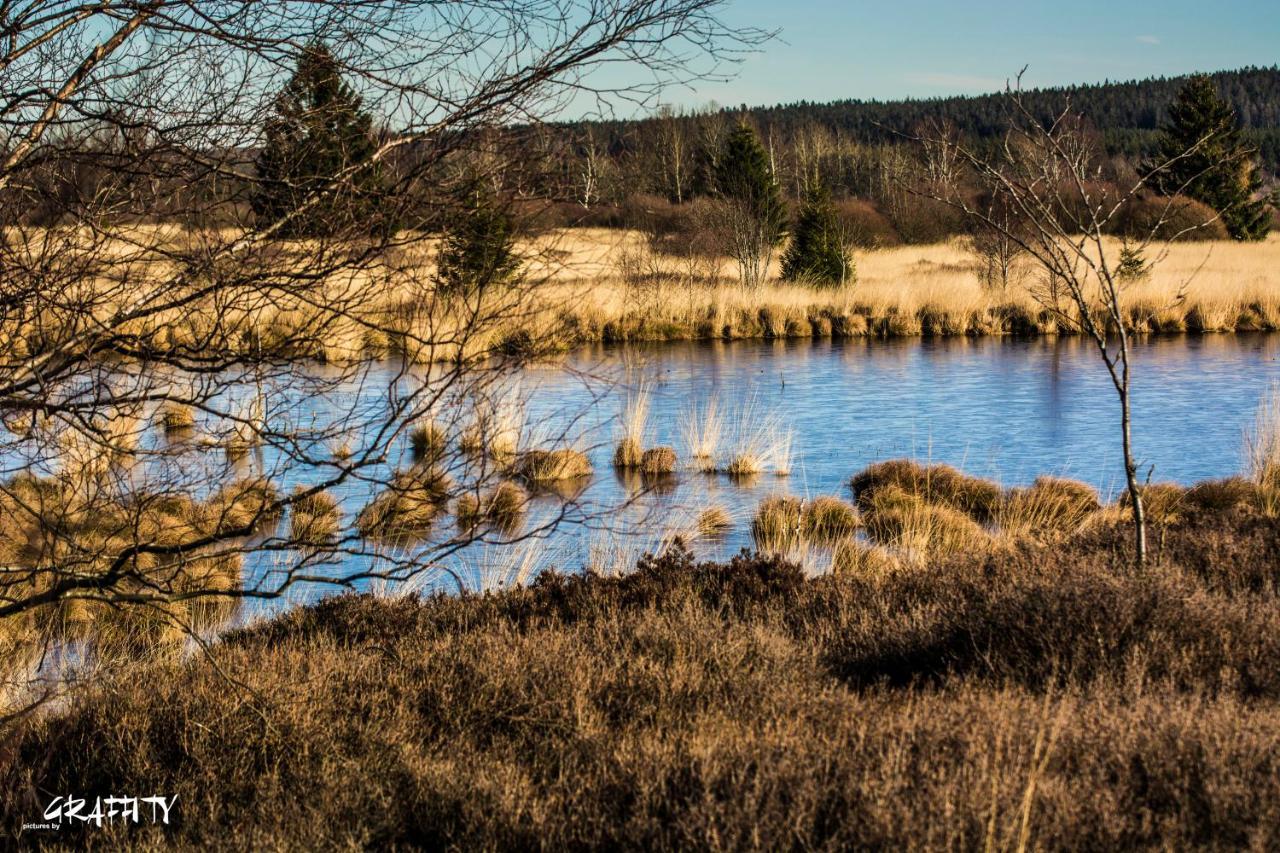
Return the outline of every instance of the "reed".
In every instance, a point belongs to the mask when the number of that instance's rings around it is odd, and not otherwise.
[[[339,530],[340,511],[336,499],[325,490],[307,494],[308,488],[300,485],[295,488],[291,504],[290,535],[296,541],[315,544],[329,541]]]
[[[594,473],[590,461],[584,453],[571,448],[562,448],[554,450],[532,450],[524,452],[518,457],[515,469],[518,476],[532,484],[553,483],[558,481],[583,479]]]
[[[697,469],[705,471],[714,470],[716,457],[719,451],[725,425],[717,398],[713,396],[700,405],[695,401],[681,417],[680,431],[688,455]]]
[[[529,499],[527,492],[514,482],[503,482],[490,492],[483,494],[468,493],[460,496],[455,502],[455,515],[459,528],[465,532],[487,523],[506,531],[514,530],[522,519]]]
[[[159,408],[157,418],[162,428],[166,434],[176,434],[193,429],[196,423],[195,407],[177,402],[167,401]]]
[[[667,475],[675,472],[678,461],[675,450],[670,447],[662,446],[645,450],[641,457],[639,467],[642,475],[651,476]]]
[[[722,536],[732,529],[733,525],[732,517],[726,509],[716,504],[705,508],[697,516],[696,529],[699,535],[710,538]]]
[[[628,391],[619,420],[620,435],[613,458],[614,466],[623,469],[636,468],[641,467],[644,449],[647,442],[650,397],[648,388],[643,385]]]
[[[412,457],[415,463],[436,464],[444,457],[447,450],[448,435],[435,421],[428,421],[417,425],[410,431],[410,441]]]
[[[1068,533],[1079,529],[1091,515],[1102,508],[1096,489],[1078,481],[1043,476],[1036,479],[1031,487],[1011,489],[998,503],[993,514],[993,521],[1002,532],[1012,535],[1035,535]]]
[[[860,506],[866,510],[879,492],[893,487],[906,494],[922,498],[925,502],[936,503],[966,513],[977,521],[985,523],[991,520],[1002,498],[1001,489],[992,482],[963,474],[951,466],[943,464],[925,465],[906,459],[898,459],[872,464],[851,479],[850,486]]]
[[[451,480],[446,473],[428,466],[414,466],[396,473],[387,487],[362,509],[356,520],[357,530],[367,539],[389,541],[413,540],[427,534],[446,506]]]

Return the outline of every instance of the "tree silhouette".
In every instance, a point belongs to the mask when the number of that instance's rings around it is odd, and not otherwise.
[[[390,231],[391,224],[378,205],[384,190],[381,168],[371,160],[376,150],[371,117],[362,108],[362,100],[343,79],[340,66],[326,45],[315,43],[302,50],[295,73],[275,100],[274,114],[265,127],[265,143],[257,161],[259,186],[251,202],[255,213],[269,222],[281,221],[277,233],[284,237],[331,236],[343,231],[374,233]]]
[[[1235,111],[1227,101],[1220,97],[1208,76],[1196,75],[1188,81],[1169,110],[1170,122],[1164,127],[1158,155],[1144,170],[1159,191],[1167,195],[1182,194],[1206,203],[1219,212],[1231,236],[1240,240],[1259,240],[1267,235],[1269,224],[1268,202],[1254,198],[1263,184],[1255,160],[1256,150],[1244,143]]]
[[[841,236],[839,223],[827,187],[819,180],[813,177],[807,184],[803,203],[793,229],[791,240],[782,258],[782,279],[789,281],[803,281],[819,284],[841,285],[852,277],[853,265]]]

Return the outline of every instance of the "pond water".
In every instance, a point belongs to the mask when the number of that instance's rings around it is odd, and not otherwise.
[[[722,557],[750,545],[750,519],[760,500],[777,493],[848,496],[848,478],[872,462],[902,456],[952,465],[1008,486],[1027,484],[1043,473],[1082,479],[1112,498],[1123,488],[1116,394],[1094,349],[1081,339],[972,339],[698,343],[583,349],[559,365],[526,371],[517,389],[527,431],[567,441],[590,455],[595,474],[572,494],[570,521],[543,530],[565,511],[565,497],[551,492],[535,497],[523,529],[542,531],[533,541],[516,545],[474,544],[442,560],[454,573],[425,578],[427,588],[485,587],[551,566],[573,571],[591,563],[607,570],[631,564],[640,553],[661,547],[674,531],[690,529],[700,510],[714,504],[727,510],[734,523],[728,534],[696,543],[699,555]],[[1136,343],[1134,358],[1134,440],[1143,478],[1183,483],[1238,473],[1243,468],[1243,438],[1264,392],[1280,378],[1280,335],[1241,334],[1150,338]],[[723,443],[728,454],[735,433],[791,434],[790,474],[781,477],[769,470],[748,480],[694,470],[681,428],[690,409],[714,401],[727,422]],[[617,474],[610,463],[625,402],[640,386],[648,390],[648,445],[670,445],[679,455],[682,470],[656,484]],[[348,523],[371,496],[371,484],[353,480],[337,489]],[[379,370],[391,381],[398,368],[385,364],[359,386],[380,395]],[[287,471],[281,486],[308,481],[307,471]],[[269,573],[279,558],[255,561],[253,574]],[[359,408],[358,399],[327,401],[343,409]],[[439,525],[446,534],[455,530],[448,519]],[[299,593],[303,598],[322,593],[318,588]]]

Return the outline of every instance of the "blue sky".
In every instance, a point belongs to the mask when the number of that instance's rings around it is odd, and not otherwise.
[[[1034,86],[1136,78],[1280,63],[1280,0],[1242,0],[1146,3],[1090,0],[1075,3],[955,2],[840,2],[836,0],[728,0],[723,16],[730,24],[780,30],[779,38],[745,60],[734,81],[668,89],[662,102],[698,107],[714,100],[722,105],[767,104],[800,100],[825,101],[845,98],[888,99],[997,91],[1024,65],[1029,66],[1023,83]]]

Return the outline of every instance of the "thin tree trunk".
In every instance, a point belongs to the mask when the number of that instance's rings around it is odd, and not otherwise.
[[[1132,508],[1132,513],[1135,530],[1135,562],[1140,568],[1146,564],[1147,550],[1144,509],[1141,496],[1141,492],[1137,478],[1137,469],[1132,453],[1131,426],[1128,379],[1126,375],[1120,394],[1122,429],[1122,441],[1127,485]]]

